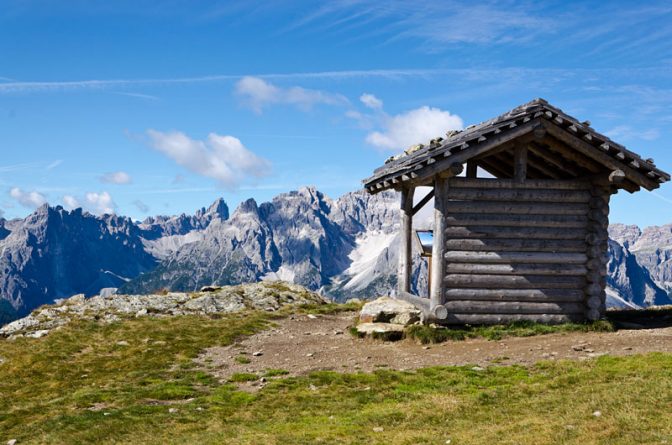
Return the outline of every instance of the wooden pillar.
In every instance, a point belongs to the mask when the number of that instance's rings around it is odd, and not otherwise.
[[[446,215],[445,216],[448,187],[448,179],[437,176],[434,183],[434,200],[435,204],[433,238],[431,270],[432,280],[430,291],[430,312],[439,320],[446,318],[448,314],[445,305],[445,286],[444,282],[446,261],[444,257],[445,245]]]
[[[398,281],[398,293],[406,292],[410,293],[412,265],[412,228],[414,187],[406,187],[401,190],[401,212],[400,210],[401,222],[400,227],[401,233]]]
[[[477,165],[475,161],[471,160],[467,162],[466,177],[469,178],[477,178]]]
[[[526,178],[527,174],[527,148],[523,146],[517,146],[514,150],[514,177],[517,182],[524,182]]]
[[[608,220],[610,196],[614,191],[609,187],[595,184],[592,189],[591,194],[588,230],[588,234],[586,238],[588,260],[586,266],[588,270],[587,278],[588,284],[585,290],[585,301],[587,309],[586,315],[589,320],[596,320],[604,316],[606,309],[606,281],[608,257]]]

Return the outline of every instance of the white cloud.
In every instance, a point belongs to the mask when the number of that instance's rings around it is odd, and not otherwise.
[[[93,213],[103,214],[104,213],[111,214],[115,213],[116,205],[113,200],[111,196],[108,192],[103,192],[99,193],[95,192],[90,192],[85,195],[84,207]]]
[[[133,181],[131,177],[128,173],[121,171],[113,172],[106,173],[99,178],[102,183],[115,184],[129,184]]]
[[[384,117],[382,123],[383,130],[371,132],[367,135],[366,140],[369,144],[380,148],[394,150],[404,149],[417,143],[425,143],[434,138],[444,136],[447,131],[463,129],[463,122],[460,117],[438,108],[424,106],[398,115]]]
[[[64,197],[63,195],[63,203],[65,208],[69,210],[72,210],[81,207],[81,205],[78,199],[73,196],[69,195],[65,195]]]
[[[192,139],[181,132],[173,132],[165,133],[150,129],[147,133],[150,139],[150,146],[172,159],[179,165],[197,174],[215,179],[221,184],[227,187],[234,188],[248,177],[262,177],[268,175],[270,168],[270,162],[258,156],[246,148],[239,139],[232,136],[222,136],[211,132],[205,141]]]
[[[360,101],[367,107],[376,110],[382,109],[383,105],[383,101],[378,98],[372,94],[365,93],[360,96]]]
[[[82,197],[77,197],[70,195],[64,195],[62,199],[64,207],[69,210],[73,210],[80,207],[94,214],[114,214],[117,206],[108,192],[104,191],[100,193],[94,192],[88,192]]]
[[[29,208],[34,208],[38,207],[47,202],[46,197],[42,194],[36,191],[25,191],[17,187],[13,187],[9,192],[10,196],[23,206]]]
[[[246,76],[239,80],[235,86],[235,92],[241,99],[244,104],[252,109],[257,113],[261,113],[265,107],[276,104],[293,105],[304,111],[309,110],[315,105],[319,104],[332,105],[342,105],[348,102],[346,98],[341,95],[318,90],[305,89],[297,86],[286,88],[279,87],[259,77]]]
[[[139,200],[135,200],[134,202],[133,200],[133,205],[140,211],[143,213],[147,213],[149,210],[149,206],[147,205],[143,202]]]

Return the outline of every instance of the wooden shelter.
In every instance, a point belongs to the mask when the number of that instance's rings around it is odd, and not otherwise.
[[[610,196],[620,189],[633,193],[641,188],[654,190],[671,177],[656,167],[652,159],[644,159],[591,128],[589,121],[580,122],[542,99],[536,99],[488,121],[414,147],[388,161],[363,183],[370,194],[393,188],[401,192],[401,248],[397,296],[421,308],[427,321],[445,324],[492,324],[523,320],[552,323],[600,319],[605,310],[606,267],[608,259],[608,217]],[[435,203],[429,300],[410,294],[412,226],[413,215],[433,198]],[[432,191],[414,206],[414,190],[420,186],[432,186]],[[489,173],[488,178],[477,178],[477,167]],[[466,176],[459,176],[465,163]]]

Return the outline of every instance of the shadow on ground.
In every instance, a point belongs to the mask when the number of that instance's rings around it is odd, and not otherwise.
[[[672,327],[672,307],[668,306],[667,307],[643,310],[627,310],[607,311],[607,319],[618,329],[644,329]]]

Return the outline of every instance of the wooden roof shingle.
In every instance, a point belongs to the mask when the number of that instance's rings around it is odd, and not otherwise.
[[[449,169],[455,163],[461,164],[477,156],[482,156],[490,151],[507,144],[515,144],[516,140],[526,135],[538,132],[549,135],[567,146],[588,156],[607,169],[624,171],[627,179],[637,185],[652,191],[661,184],[670,180],[670,175],[656,167],[652,159],[645,159],[590,127],[589,121],[581,122],[553,106],[543,99],[538,98],[497,117],[477,125],[472,125],[461,131],[452,131],[447,134],[445,139],[435,139],[426,146],[417,146],[401,155],[391,159],[375,171],[373,175],[363,181],[365,187],[371,194],[391,188],[398,188],[405,183],[414,184],[422,184],[438,173]],[[562,164],[555,167],[562,170]]]

